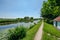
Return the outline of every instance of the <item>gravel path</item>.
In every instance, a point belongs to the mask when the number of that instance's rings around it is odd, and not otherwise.
[[[40,27],[35,36],[34,40],[41,40],[43,32],[43,21]]]

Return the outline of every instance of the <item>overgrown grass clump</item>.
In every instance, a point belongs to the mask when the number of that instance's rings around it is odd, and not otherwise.
[[[21,40],[33,40],[35,35],[41,24],[41,21],[32,28],[28,31],[27,32],[26,37]]]
[[[10,29],[8,33],[8,40],[19,40],[20,38],[20,40],[26,36],[26,27],[25,29],[22,25],[21,27],[17,27],[13,29]]]

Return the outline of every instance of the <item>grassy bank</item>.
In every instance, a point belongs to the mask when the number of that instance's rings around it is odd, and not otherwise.
[[[42,40],[58,40],[59,37],[60,39],[60,31],[56,29],[53,25],[45,23],[44,22],[44,26],[43,31],[44,31],[43,35]]]
[[[58,40],[57,37],[50,35],[46,32],[44,32],[43,35],[42,40]]]
[[[27,32],[25,39],[24,37],[23,40],[33,40],[35,35],[41,24],[41,20],[40,22]]]

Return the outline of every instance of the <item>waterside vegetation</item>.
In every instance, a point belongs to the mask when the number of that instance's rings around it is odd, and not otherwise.
[[[23,17],[25,18],[20,18],[12,19],[8,19],[0,18],[0,25],[4,25],[9,24],[21,22],[33,22],[35,20],[39,20],[39,18],[34,19],[33,17]]]
[[[26,37],[21,40],[34,40],[34,37],[41,24],[43,22],[39,21],[41,22],[37,22],[39,23],[37,24],[32,28],[28,31],[27,32]]]

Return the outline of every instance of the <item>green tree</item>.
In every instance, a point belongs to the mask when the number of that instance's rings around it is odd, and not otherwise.
[[[19,23],[21,19],[19,18],[16,19]]]
[[[25,22],[29,22],[30,18],[28,17],[24,17],[24,20]]]
[[[49,1],[44,1],[43,4],[43,6],[41,10],[41,14],[43,18],[47,21],[53,20],[55,17],[60,16],[60,5],[59,7],[60,3],[60,0],[59,1],[55,0],[47,0]]]
[[[34,18],[32,17],[31,16],[30,21],[33,22]]]
[[[29,20],[29,17],[24,17],[25,20]]]
[[[29,18],[32,20],[33,20],[33,17]]]

